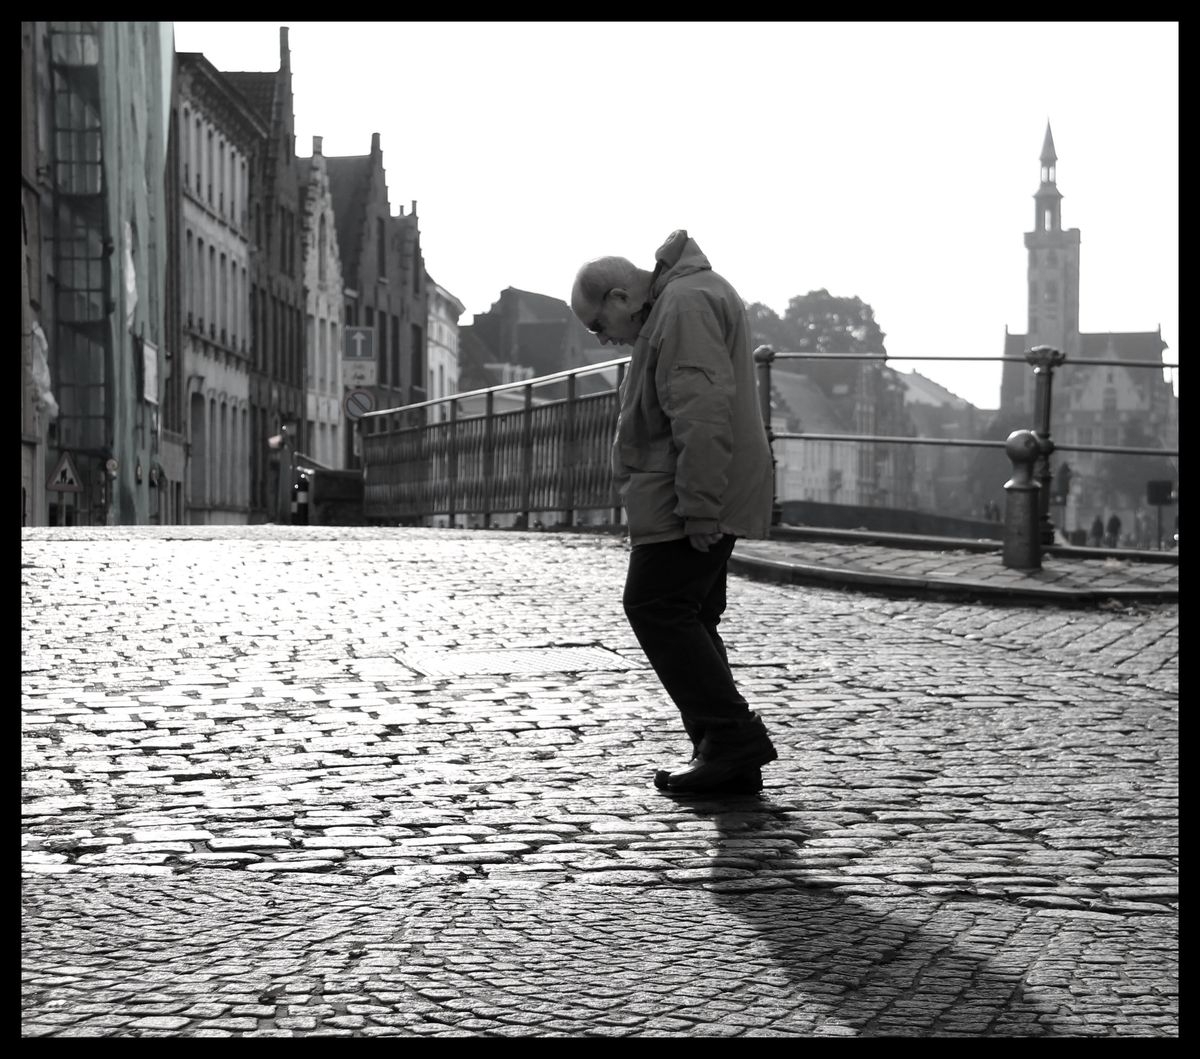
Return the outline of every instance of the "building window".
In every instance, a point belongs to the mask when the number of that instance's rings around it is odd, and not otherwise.
[[[323,212],[319,220],[318,255],[318,277],[320,282],[325,282],[326,278],[326,251],[327,223],[325,214]]]
[[[195,276],[188,274],[185,279],[185,289],[184,293],[185,303],[185,311],[187,315],[187,322],[189,326],[193,325],[195,308],[194,287]],[[193,234],[189,228],[186,234],[186,250],[184,259],[188,272],[191,273],[193,266],[194,256]]]
[[[205,244],[203,239],[197,239],[197,254],[196,263],[197,267],[196,284],[197,303],[196,322],[197,328],[202,330],[207,309],[207,288],[205,268]]]
[[[391,346],[391,376],[394,386],[398,388],[401,386],[401,374],[400,333],[400,322],[398,317],[393,314],[392,319]]]
[[[377,218],[376,229],[377,257],[377,268],[379,278],[386,278],[386,228],[385,221],[381,218]]]
[[[1107,412],[1116,411],[1117,407],[1117,393],[1115,388],[1109,387],[1104,390],[1103,397],[1103,410]]]
[[[387,346],[388,328],[388,317],[386,313],[381,311],[378,316],[378,339],[377,360],[379,375],[379,386],[398,385],[398,380],[392,378],[389,383],[388,367]]]
[[[424,380],[424,342],[423,329],[417,325],[411,325],[412,337],[412,371],[411,376],[414,386],[417,386],[418,380]]]
[[[314,318],[311,314],[306,314],[305,320],[306,354],[306,388],[316,377],[316,328]]]
[[[191,147],[190,132],[190,114],[188,109],[185,105],[182,110],[182,120],[181,124],[182,138],[181,153],[183,160],[183,184],[185,188],[189,186],[191,169],[190,158]]]

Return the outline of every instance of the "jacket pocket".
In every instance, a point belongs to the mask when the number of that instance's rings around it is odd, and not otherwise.
[[[672,531],[682,526],[682,521],[675,511],[678,504],[673,473],[632,471],[622,493],[622,501],[626,511],[629,533],[632,538]]]
[[[620,460],[626,470],[634,472],[648,472],[674,475],[677,456],[671,443],[667,441],[656,444],[646,444],[642,445],[620,441],[618,447]]]

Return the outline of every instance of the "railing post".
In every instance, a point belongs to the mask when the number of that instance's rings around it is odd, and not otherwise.
[[[617,415],[614,421],[614,432],[613,445],[616,442],[615,434],[619,420],[622,401],[622,389],[624,384],[626,371],[626,361],[617,365],[617,375],[615,399]],[[620,498],[616,498],[617,502],[613,506],[613,526],[617,527],[621,525],[622,506],[620,502]]]
[[[450,406],[449,427],[447,445],[448,483],[448,526],[453,529],[455,525],[455,506],[457,483],[457,420],[458,404],[457,400],[451,399]]]
[[[775,357],[775,352],[770,345],[763,345],[756,348],[754,356],[758,369],[758,385],[760,408],[771,458],[772,468],[772,493],[771,526],[780,525],[782,519],[782,510],[778,500],[777,489],[777,462],[774,451],[775,436],[771,424],[771,364]]]
[[[523,528],[529,529],[531,520],[533,463],[532,393],[532,385],[527,384],[524,388],[524,399],[522,453],[522,490]]]
[[[494,465],[494,390],[488,389],[485,401],[485,414],[482,467],[483,475],[483,529],[489,528],[491,522],[492,488]]]
[[[574,525],[575,482],[578,453],[578,443],[576,435],[576,374],[567,375],[567,391],[565,439],[564,451],[565,463],[561,469],[564,483],[565,525],[569,527]]]
[[[1042,490],[1038,482],[1034,480],[1034,466],[1039,457],[1041,449],[1039,438],[1032,430],[1019,430],[1011,433],[1006,440],[1005,451],[1013,466],[1013,475],[1003,486],[1006,493],[1005,523],[1002,558],[1004,566],[1019,569],[1039,569],[1041,565],[1041,541],[1039,531],[1039,494]]]
[[[1055,544],[1055,528],[1050,515],[1050,499],[1052,475],[1050,456],[1055,449],[1050,434],[1051,401],[1053,370],[1065,361],[1065,353],[1048,346],[1035,346],[1026,353],[1026,359],[1034,368],[1036,388],[1035,393],[1035,427],[1039,448],[1036,476],[1041,488],[1039,503],[1039,519],[1041,544]]]

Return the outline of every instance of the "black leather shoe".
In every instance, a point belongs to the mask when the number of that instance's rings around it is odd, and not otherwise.
[[[667,781],[668,789],[675,793],[703,793],[720,791],[750,769],[756,771],[778,757],[759,716],[751,713],[748,719],[709,727],[693,761],[685,768],[669,774]]]
[[[668,782],[672,773],[666,769],[658,769],[654,776],[654,784],[656,788],[667,793],[683,795],[700,794],[719,794],[723,795],[758,794],[763,788],[762,774],[760,768],[751,768],[731,776],[722,783],[700,789],[677,789]]]

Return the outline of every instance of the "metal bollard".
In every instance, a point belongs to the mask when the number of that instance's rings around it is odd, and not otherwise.
[[[301,474],[293,490],[291,505],[291,524],[307,525],[309,508],[308,498],[309,486],[309,479],[307,475]]]
[[[782,521],[782,510],[778,497],[777,459],[774,450],[775,437],[771,423],[771,366],[776,354],[770,345],[763,345],[756,348],[753,355],[757,368],[757,386],[760,403],[760,410],[771,455],[773,487],[771,517],[770,524],[777,527]]]
[[[1050,513],[1052,469],[1050,463],[1050,456],[1055,448],[1050,432],[1052,386],[1054,369],[1064,363],[1066,357],[1065,353],[1049,346],[1042,345],[1031,348],[1024,357],[1034,368],[1036,390],[1035,401],[1036,432],[1040,447],[1040,455],[1035,473],[1041,487],[1039,502],[1039,536],[1042,544],[1054,544],[1056,538],[1054,525]]]
[[[1013,475],[1004,485],[1006,496],[1005,524],[1002,555],[1004,566],[1017,569],[1041,569],[1041,548],[1039,499],[1041,488],[1033,475],[1035,464],[1043,452],[1038,437],[1032,430],[1013,431],[1006,440],[1005,451],[1013,465]]]

